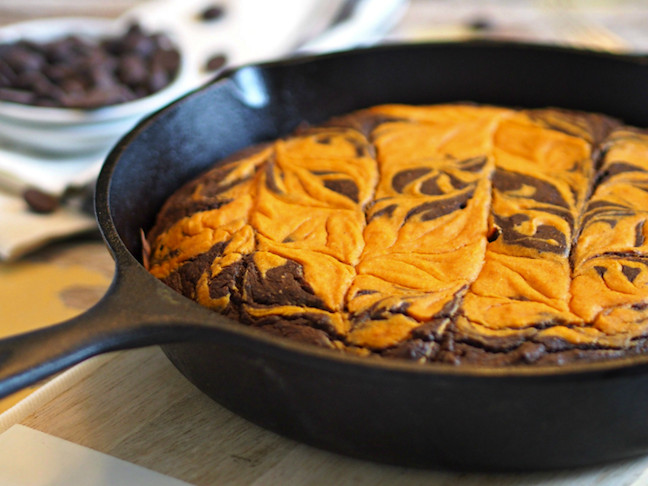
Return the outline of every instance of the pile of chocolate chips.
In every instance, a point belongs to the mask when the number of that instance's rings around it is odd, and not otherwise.
[[[133,24],[120,36],[101,39],[95,42],[72,35],[45,43],[38,43],[25,40],[0,45],[0,100],[40,106],[91,109],[125,102],[144,97],[163,89],[173,80],[179,70],[180,54],[165,34],[146,34],[138,24]]]

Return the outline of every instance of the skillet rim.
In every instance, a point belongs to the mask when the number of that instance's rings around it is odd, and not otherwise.
[[[227,69],[205,84],[190,91],[144,118],[117,142],[106,158],[97,179],[95,195],[95,214],[101,235],[116,262],[115,279],[120,275],[130,279],[129,273],[136,272],[155,281],[155,285],[172,292],[178,299],[194,304],[196,309],[205,309],[192,300],[173,291],[149,273],[141,262],[141,258],[131,253],[120,236],[113,219],[110,197],[113,174],[119,165],[122,155],[133,141],[153,123],[168,112],[207,90],[231,82],[233,77],[242,71],[252,68],[261,72],[303,65],[310,65],[326,59],[371,54],[377,52],[395,50],[432,50],[460,46],[464,48],[511,48],[569,54],[631,63],[648,67],[648,57],[639,54],[610,52],[540,43],[480,39],[464,41],[386,43],[382,45],[247,64]],[[640,374],[648,369],[648,354],[586,362],[574,362],[561,365],[510,365],[500,366],[469,364],[426,363],[374,356],[362,357],[339,351],[302,343],[289,339],[272,335],[213,312],[218,318],[207,325],[223,333],[265,347],[264,352],[282,354],[281,359],[302,362],[304,358],[313,361],[309,365],[342,367],[345,373],[393,373],[421,377],[453,377],[469,379],[515,379],[524,380],[554,378],[577,379],[581,378],[596,379],[600,376]]]

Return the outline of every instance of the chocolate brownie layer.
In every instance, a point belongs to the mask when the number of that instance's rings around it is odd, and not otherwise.
[[[604,116],[553,109],[517,110],[488,106],[455,104],[427,106],[382,105],[339,117],[319,127],[303,129],[289,137],[236,154],[180,189],[167,201],[148,237],[151,252],[146,257],[151,273],[185,296],[239,321],[293,339],[359,354],[409,359],[422,362],[481,363],[495,366],[605,359],[643,353],[648,332],[648,227],[648,134]]]

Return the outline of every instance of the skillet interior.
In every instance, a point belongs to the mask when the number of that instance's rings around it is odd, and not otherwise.
[[[241,328],[240,338],[221,342],[171,344],[163,347],[173,363],[200,389],[235,412],[263,426],[299,440],[342,453],[399,464],[486,470],[516,470],[583,466],[645,453],[648,449],[648,428],[643,409],[648,400],[648,378],[644,359],[558,369],[508,370],[453,369],[443,365],[420,368],[410,364],[365,362],[255,335]],[[97,193],[97,213],[104,236],[119,260],[138,258],[141,252],[140,228],[148,229],[164,199],[181,184],[221,158],[245,146],[284,135],[304,121],[316,123],[335,115],[380,103],[424,104],[463,100],[510,106],[535,107],[556,106],[604,113],[640,126],[648,126],[648,107],[639,104],[648,75],[644,59],[537,46],[485,43],[468,43],[386,47],[274,64],[240,68],[145,120],[116,146],[100,175]]]

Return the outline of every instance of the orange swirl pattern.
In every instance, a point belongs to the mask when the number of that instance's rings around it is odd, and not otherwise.
[[[191,299],[238,320],[291,338],[363,354],[395,355],[422,361],[525,363],[567,359],[614,355],[619,350],[636,349],[648,333],[648,281],[645,222],[648,205],[648,136],[604,116],[551,109],[521,110],[463,104],[424,106],[382,105],[343,116],[319,127],[303,129],[292,136],[236,154],[179,190],[167,201],[148,237],[151,250],[148,259],[151,273]]]

